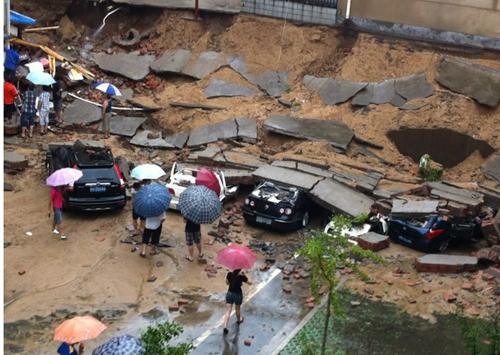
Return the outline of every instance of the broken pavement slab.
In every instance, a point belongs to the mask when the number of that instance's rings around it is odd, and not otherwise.
[[[282,96],[286,92],[291,89],[288,83],[288,73],[284,72],[267,71],[258,74],[250,75],[250,77],[247,73],[247,80],[256,85],[270,96],[277,98]]]
[[[162,138],[161,139],[161,134],[154,134],[152,131],[146,130],[136,133],[130,141],[131,144],[136,146],[147,147],[169,149],[177,148],[176,146]],[[149,138],[152,136],[157,136],[154,138]]]
[[[484,197],[481,193],[470,191],[447,184],[440,182],[427,182],[426,184],[430,191],[431,196],[433,195],[443,199],[451,201],[468,206],[472,208],[477,208],[481,206],[484,202]]]
[[[266,162],[260,159],[253,154],[243,152],[233,151],[223,151],[213,158],[213,161],[216,163],[222,164],[226,166],[238,168],[255,169],[267,164]]]
[[[209,84],[204,91],[204,95],[208,98],[226,97],[247,96],[253,96],[258,93],[252,89],[233,83],[218,79],[212,79]]]
[[[263,180],[267,180],[275,182],[284,184],[290,186],[294,186],[302,189],[308,191],[312,189],[322,178],[301,172],[279,167],[274,166],[270,165],[264,165],[255,170],[252,174],[257,178]]]
[[[119,116],[118,116],[112,116],[110,120],[110,133],[116,135],[128,137],[133,137],[136,133],[140,126],[146,121],[146,117]],[[102,131],[102,126],[99,130]]]
[[[317,91],[324,103],[328,105],[334,105],[348,101],[351,98],[368,85],[368,83],[363,83],[346,80],[339,80],[328,78],[320,78],[308,75],[303,78],[304,85],[309,89]]]
[[[169,105],[173,107],[179,107],[191,109],[195,109],[214,110],[225,110],[226,108],[222,106],[208,105],[209,104],[195,103],[175,102],[170,102]]]
[[[64,121],[62,125],[63,127],[74,126],[86,126],[97,122],[101,120],[101,108],[93,104],[83,101],[79,100],[75,100],[64,109]]]
[[[324,179],[315,185],[309,194],[318,204],[336,213],[342,213],[354,217],[362,213],[366,213],[374,202],[374,200],[360,192],[357,191],[339,182],[329,179]]]
[[[435,200],[411,200],[393,199],[392,206],[391,215],[395,217],[423,217],[428,215],[437,213],[437,210],[439,205],[439,201]]]
[[[360,236],[356,240],[361,248],[366,249],[373,251],[378,251],[389,247],[390,243],[389,236],[383,235],[373,232],[369,232]]]
[[[395,87],[396,91],[399,95],[407,100],[412,100],[418,98],[424,98],[433,95],[433,89],[431,85],[427,82],[425,73],[418,74],[402,77],[395,80]]]
[[[237,135],[239,139],[245,142],[252,143],[256,143],[258,137],[257,134],[257,127],[256,120],[252,118],[244,117],[236,117],[235,120],[237,127]]]
[[[341,122],[333,120],[326,120],[302,118],[296,118],[288,116],[272,116],[264,121],[264,127],[268,130],[275,133],[286,135],[298,138],[307,139],[317,141],[325,141],[338,148],[346,150],[353,138],[354,133],[348,126]]]
[[[239,118],[232,118],[213,124],[206,125],[194,128],[191,130],[187,144],[190,147],[208,144],[214,142],[221,140],[234,139],[240,139],[244,141],[253,142],[257,141],[257,133],[256,120],[248,118],[241,117]]]
[[[483,166],[482,168],[486,176],[497,181],[499,184],[500,182],[500,152],[497,152],[494,156],[489,159],[488,160]]]
[[[8,152],[4,152],[4,167],[5,169],[22,171],[28,167],[28,160],[26,156],[22,154],[18,153],[14,151],[6,151]]]
[[[95,54],[94,60],[96,64],[101,70],[121,75],[127,78],[137,81],[144,79],[150,73],[150,64],[154,61],[155,57],[151,55],[142,55],[130,53],[121,53],[110,55],[102,53]]]
[[[498,106],[500,102],[500,71],[480,65],[470,63],[457,58],[447,57],[442,59],[438,66],[437,75],[436,80],[443,86],[455,92],[469,96],[478,102],[493,108]]]
[[[157,74],[168,73],[172,73],[181,74],[183,69],[187,64],[191,57],[191,51],[184,49],[178,49],[174,50],[168,50],[166,51],[150,65],[151,70]]]
[[[477,268],[478,259],[475,257],[459,255],[435,254],[428,254],[418,258],[415,265],[418,272],[452,273],[457,273],[469,271],[473,271]]]

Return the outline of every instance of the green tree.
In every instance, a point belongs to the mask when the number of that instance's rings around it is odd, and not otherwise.
[[[169,345],[169,342],[183,332],[182,326],[176,323],[167,321],[163,323],[159,323],[148,327],[141,335],[142,343],[145,351],[144,355],[187,355],[193,347],[191,343],[181,343],[174,345]]]
[[[337,269],[346,267],[352,269],[354,273],[364,280],[368,280],[368,276],[360,269],[356,260],[369,259],[379,263],[383,262],[383,259],[371,251],[363,249],[351,242],[345,234],[345,230],[351,228],[352,219],[341,215],[337,215],[332,218],[333,226],[328,234],[319,230],[313,231],[312,235],[306,240],[304,246],[299,250],[299,254],[308,260],[311,266],[311,292],[317,301],[319,298],[319,290],[324,287],[327,293],[325,321],[323,330],[320,354],[324,355],[328,336],[329,324],[332,313],[336,315],[341,315],[342,311],[339,294],[337,288],[339,284],[340,280],[337,274]]]

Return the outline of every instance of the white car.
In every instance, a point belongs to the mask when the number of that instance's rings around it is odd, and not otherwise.
[[[359,244],[356,239],[362,235],[366,234],[372,229],[372,225],[368,223],[364,223],[360,225],[354,225],[349,228],[344,228],[342,231],[343,236],[347,237],[349,242],[355,245]],[[375,217],[373,217],[374,221],[378,221],[380,223],[380,227],[384,235],[388,233],[388,224],[386,219],[383,215],[379,214]],[[329,222],[324,229],[324,233],[332,234],[332,230],[334,226],[333,222]]]
[[[178,210],[179,198],[180,195],[188,186],[195,185],[197,172],[200,168],[193,166],[183,165],[174,163],[171,170],[169,179],[166,185],[172,197],[170,205],[170,209]],[[238,186],[227,186],[223,172],[217,169],[211,169],[217,178],[220,188],[220,193],[219,198],[221,202],[225,199],[234,196],[238,191]]]

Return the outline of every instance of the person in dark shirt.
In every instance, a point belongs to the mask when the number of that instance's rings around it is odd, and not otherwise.
[[[78,344],[78,343],[73,344],[69,344],[65,342],[62,342],[57,351],[59,355],[82,355],[84,352],[84,347],[83,343]],[[78,351],[77,349],[78,346]]]
[[[53,84],[52,88],[52,92],[54,108],[56,119],[57,124],[59,124],[63,123],[62,110],[62,88],[61,81],[58,77],[55,84]]]
[[[237,320],[237,324],[241,324],[244,319],[241,315],[240,307],[243,301],[243,295],[241,287],[243,283],[251,284],[247,276],[239,269],[233,271],[228,273],[226,277],[226,284],[228,284],[228,290],[226,294],[226,311],[224,317],[224,334],[229,333],[227,328],[232,309],[234,303],[235,306],[235,311]]]
[[[29,137],[31,138],[33,134],[33,129],[35,120],[36,112],[36,96],[33,90],[33,85],[29,84],[27,89],[24,93],[22,111],[21,116],[22,138],[25,138],[29,129]]]
[[[17,51],[12,47],[5,50],[5,59],[4,63],[5,73],[10,76],[15,76],[16,70],[18,66],[20,61],[20,57]]]
[[[200,225],[189,220],[185,219],[186,223],[185,230],[186,243],[188,247],[189,254],[185,257],[188,261],[192,262],[194,257],[194,248],[193,246],[195,243],[198,251],[198,259],[202,259],[203,257],[201,242],[201,236]]]

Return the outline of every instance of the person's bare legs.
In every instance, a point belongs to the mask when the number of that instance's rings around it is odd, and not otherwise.
[[[146,255],[147,248],[148,244],[143,243],[142,245],[142,249],[140,255],[140,256],[145,257]]]
[[[224,330],[225,334],[227,332],[227,328],[229,320],[232,310],[233,305],[231,304],[226,303],[226,311],[224,315]]]
[[[201,242],[199,243],[196,244],[196,245],[198,252],[198,257],[199,259],[203,257],[202,248]],[[191,255],[192,257],[192,252]],[[192,246],[191,247],[192,249]]]
[[[240,323],[241,323],[243,319],[242,320],[241,313],[241,305],[235,305],[235,311],[238,325]]]
[[[29,137],[32,138],[33,134],[33,132],[34,126],[29,126]]]
[[[27,130],[28,131],[26,127],[22,127],[22,131],[21,136],[23,138],[25,138],[27,134]]]
[[[194,255],[194,249],[193,245],[188,245],[189,261],[193,261]]]

